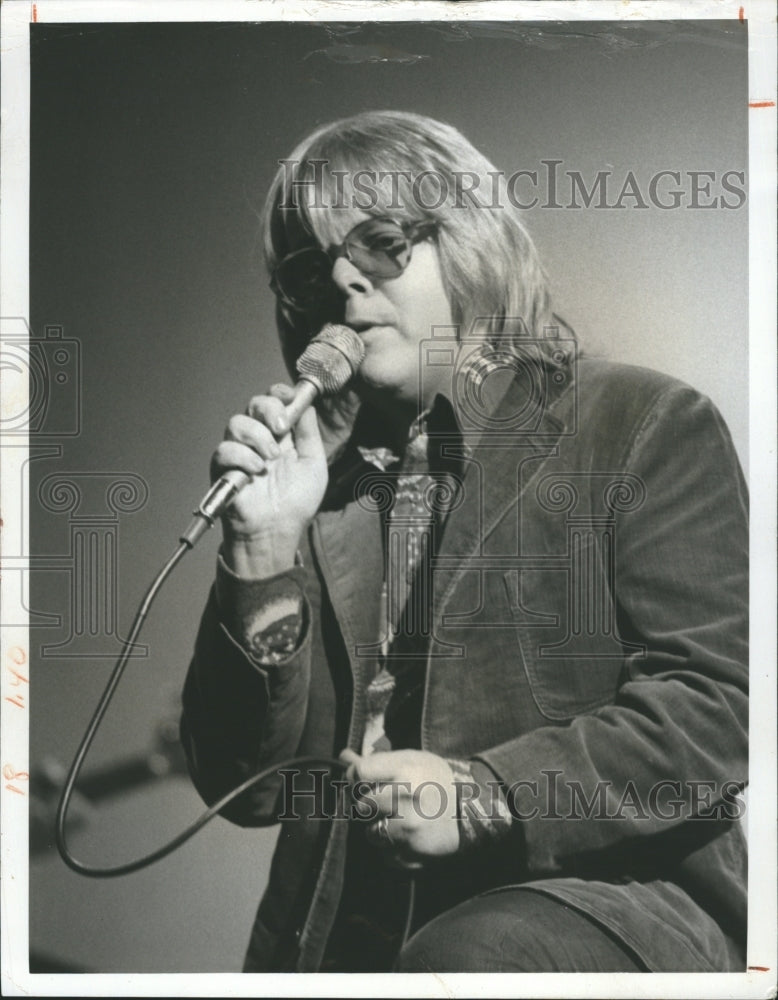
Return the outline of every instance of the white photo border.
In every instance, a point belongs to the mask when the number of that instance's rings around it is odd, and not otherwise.
[[[518,976],[505,974],[477,975],[384,976],[211,974],[31,975],[28,968],[28,799],[10,785],[29,770],[27,719],[7,702],[9,671],[2,669],[2,889],[2,991],[6,996],[324,996],[589,997],[762,997],[770,995],[776,983],[776,593],[775,567],[776,511],[776,170],[776,32],[774,4],[761,0],[732,1],[572,2],[475,2],[463,4],[399,0],[389,3],[337,0],[232,2],[113,0],[37,0],[5,0],[2,6],[2,124],[1,317],[29,317],[29,21],[58,23],[156,21],[361,21],[646,20],[746,18],[749,25],[749,213],[751,544],[752,693],[750,715],[752,742],[749,796],[749,915],[748,972],[741,974],[639,974]],[[11,489],[23,473],[25,449],[2,441],[3,551],[29,553],[29,538],[13,536],[26,521],[21,515],[27,494]],[[0,637],[2,662],[30,648],[26,628],[7,626]],[[19,612],[19,595],[12,592],[3,575],[2,607]]]

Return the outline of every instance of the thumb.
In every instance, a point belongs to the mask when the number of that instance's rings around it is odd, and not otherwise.
[[[295,447],[300,457],[306,459],[313,459],[327,462],[318,422],[317,414],[314,407],[310,406],[302,413],[293,429]]]
[[[349,765],[344,776],[350,781],[354,781],[358,776],[357,772],[358,766],[361,762],[362,758],[354,751],[349,748],[345,748],[339,755],[340,760]]]

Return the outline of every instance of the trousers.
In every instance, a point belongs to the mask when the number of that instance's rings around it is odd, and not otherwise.
[[[400,952],[395,969],[399,972],[593,972],[645,972],[647,967],[606,929],[584,914],[549,896],[523,888],[510,888],[474,897],[433,918],[411,937]]]

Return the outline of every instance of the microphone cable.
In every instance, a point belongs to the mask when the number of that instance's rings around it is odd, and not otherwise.
[[[178,835],[161,847],[131,862],[103,868],[87,864],[74,857],[68,846],[66,836],[66,818],[75,785],[84,761],[128,663],[132,647],[138,638],[152,604],[164,583],[180,560],[194,546],[191,525],[178,547],[154,578],[138,610],[117,662],[84,734],[65,781],[57,811],[55,828],[57,848],[63,860],[76,873],[93,878],[107,878],[125,875],[138,871],[167,856],[184,844],[233,800],[274,773],[284,768],[323,765],[333,770],[346,771],[347,765],[338,758],[323,756],[295,757],[271,766],[251,777],[227,793]],[[206,530],[213,522],[200,506],[193,524],[200,518]]]

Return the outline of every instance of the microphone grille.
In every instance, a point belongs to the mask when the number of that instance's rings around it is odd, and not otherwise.
[[[354,330],[346,326],[337,324],[327,324],[311,341],[297,362],[298,374],[314,384],[322,395],[330,395],[341,391],[356,373],[364,358],[365,351],[363,342]]]

